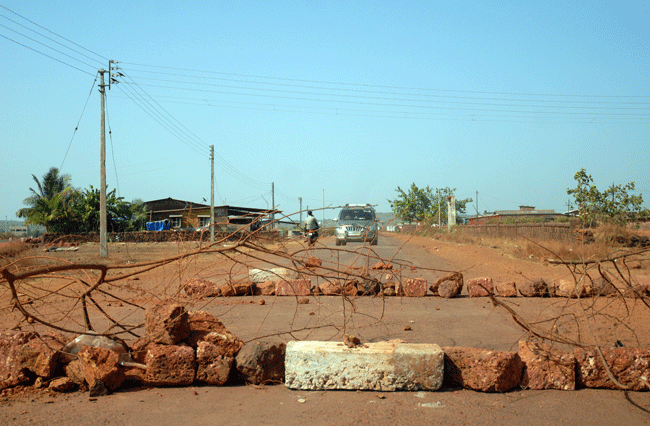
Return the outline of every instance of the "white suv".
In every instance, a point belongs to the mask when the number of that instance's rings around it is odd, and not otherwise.
[[[346,245],[347,241],[369,242],[373,245],[377,245],[379,231],[374,208],[369,204],[346,204],[341,210],[337,222],[337,227],[335,231],[336,245]]]

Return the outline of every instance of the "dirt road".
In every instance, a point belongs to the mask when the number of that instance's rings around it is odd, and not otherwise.
[[[504,394],[487,394],[461,389],[447,389],[437,392],[389,392],[293,391],[282,385],[261,387],[236,385],[224,387],[167,388],[126,390],[92,400],[84,393],[57,395],[41,392],[21,397],[4,397],[0,402],[0,424],[99,424],[122,425],[143,424],[272,425],[337,424],[341,425],[378,424],[410,425],[415,424],[489,425],[513,424],[548,425],[575,425],[650,424],[650,394],[588,389],[570,392],[518,390]],[[338,297],[310,297],[310,304],[300,304],[292,297],[265,297],[266,305],[258,305],[260,296],[193,300],[189,310],[207,310],[221,319],[228,329],[246,341],[259,338],[287,341],[294,339],[337,340],[345,333],[352,333],[369,342],[399,338],[412,343],[435,343],[441,346],[461,346],[514,351],[524,334],[505,311],[495,308],[485,298],[470,298],[465,295],[456,299],[424,298],[381,298],[361,297],[349,303]],[[373,248],[381,258],[410,263],[415,267],[404,272],[432,280],[444,270],[462,270],[466,278],[488,275],[495,280],[519,281],[528,277],[562,278],[569,274],[564,268],[537,262],[511,259],[495,248],[464,246],[421,238],[407,240],[403,237],[382,235],[380,245]],[[509,302],[527,318],[542,318],[570,308],[565,300],[516,298]],[[351,264],[364,261],[363,253],[368,247],[348,245],[349,254],[318,249],[315,253],[324,261]],[[210,276],[211,259],[185,266],[184,273]],[[618,329],[600,328],[606,338],[619,337],[632,347],[635,338]],[[169,268],[143,278],[141,284],[172,280]],[[125,250],[116,245],[110,249],[111,256],[124,261]],[[60,254],[81,262],[86,255],[82,251]],[[126,315],[125,306],[110,306],[114,316]],[[644,333],[639,344],[647,347],[650,333]],[[325,238],[319,242],[333,248],[333,240]],[[650,322],[644,310],[638,321]],[[563,332],[572,333],[571,324],[565,324]],[[128,321],[142,321],[135,314]]]

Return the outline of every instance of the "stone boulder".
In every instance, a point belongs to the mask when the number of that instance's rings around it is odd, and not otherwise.
[[[204,336],[202,340],[215,345],[218,349],[218,354],[224,357],[234,358],[243,346],[243,341],[229,331],[221,332],[213,331]]]
[[[86,387],[84,368],[82,363],[79,359],[75,359],[69,363],[65,367],[65,373],[66,377],[70,379],[74,383],[78,386]]]
[[[101,347],[85,346],[76,354],[83,368],[85,381],[91,390],[99,384],[96,382],[101,382],[100,388],[102,386],[111,391],[119,388],[125,379],[124,371],[120,366],[119,361],[120,361],[118,353],[109,349]]]
[[[345,282],[344,287],[343,293],[347,296],[350,297],[356,297],[359,292],[358,286],[359,282],[356,280],[349,280]]]
[[[196,380],[202,382],[212,385],[222,386],[228,381],[234,360],[232,357],[223,357],[221,348],[212,343],[204,341],[199,341],[196,351],[196,363],[197,365]]]
[[[195,297],[216,297],[221,295],[220,286],[215,282],[209,280],[196,278],[185,279],[183,286],[184,291],[188,296]]]
[[[18,385],[25,382],[29,381],[29,377],[26,370],[21,363],[21,351],[24,345],[33,339],[37,337],[36,333],[20,331],[6,330],[8,331],[0,331],[0,390]]]
[[[488,277],[480,277],[467,280],[466,284],[468,289],[469,297],[486,297],[490,294],[494,294],[494,287],[493,280]]]
[[[427,280],[422,278],[405,278],[403,281],[403,285],[404,295],[408,297],[425,297],[427,294]]]
[[[222,285],[220,288],[221,295],[224,297],[230,297],[237,296],[252,295],[255,293],[254,284],[250,280],[242,278],[237,280],[229,281]]]
[[[519,341],[519,355],[524,365],[522,380],[521,385],[525,388],[539,390],[547,389],[570,390],[575,390],[576,380],[575,370],[576,366],[576,359],[574,354],[563,352],[548,345],[531,342]]]
[[[541,278],[537,278],[535,279],[526,281],[522,284],[519,284],[518,289],[521,296],[528,297],[543,297],[547,296],[549,291],[548,286],[545,280]]]
[[[608,296],[612,295],[617,294],[617,290],[613,283],[612,279],[609,279],[601,276],[591,280],[591,292],[594,297],[604,296]]]
[[[517,297],[517,288],[515,282],[500,282],[495,285],[496,291],[498,296],[503,297]]]
[[[364,296],[374,296],[378,294],[381,290],[381,286],[380,281],[367,278],[357,284],[358,289],[360,294]]]
[[[195,380],[196,366],[196,362],[194,350],[190,346],[162,345],[154,344],[149,347],[145,360],[147,368],[144,377],[146,383],[153,386],[182,386],[189,385]]]
[[[275,295],[279,296],[305,296],[311,294],[311,280],[307,279],[297,279],[295,280],[280,280],[276,281]]]
[[[576,282],[573,280],[566,280],[562,279],[554,283],[553,284],[551,293],[556,297],[575,298],[580,298],[585,297],[587,293],[584,282]]]
[[[258,295],[269,296],[275,295],[275,289],[276,285],[274,280],[268,280],[270,281],[265,281],[261,283],[256,283],[254,287],[254,295]]]
[[[188,314],[183,306],[175,303],[162,302],[149,308],[145,312],[145,330],[146,336],[152,343],[174,345],[186,339],[189,335],[189,329]]]
[[[236,358],[236,367],[240,375],[246,382],[258,385],[262,384],[277,383],[284,382],[285,368],[284,364],[286,347],[285,343],[281,343],[264,341],[254,341],[243,346]]]
[[[305,267],[310,268],[317,268],[322,266],[322,261],[319,259],[315,257],[311,256],[306,259],[305,263]]]
[[[619,347],[621,348],[602,348],[603,355],[612,374],[618,382],[634,391],[650,390],[648,379],[650,375],[650,349]],[[577,382],[581,387],[594,388],[620,389],[609,377],[600,357],[595,348],[575,348],[574,353],[577,364]]]
[[[464,284],[463,279],[463,275],[459,272],[454,272],[437,279],[429,288],[432,293],[444,298],[451,298],[455,297],[461,293]]]
[[[205,338],[210,332],[227,333],[229,332],[220,320],[209,313],[202,311],[197,311],[188,313],[189,332],[188,336],[185,340],[188,344],[194,348],[196,348],[199,341],[205,340]]]
[[[50,390],[61,393],[70,392],[77,388],[77,384],[68,377],[61,377],[51,381],[48,387]]]
[[[381,261],[378,261],[376,264],[371,267],[371,269],[376,270],[391,270],[393,269],[393,265],[390,263],[385,263]]]
[[[520,384],[522,375],[523,364],[518,354],[510,352],[494,351],[482,349],[457,347],[443,347],[445,358],[444,387],[461,387],[486,392],[505,392],[511,390]]]
[[[327,281],[319,285],[319,292],[323,295],[340,295],[341,293],[341,285],[336,281]]]
[[[60,333],[54,332],[49,332],[33,339],[28,342],[21,348],[20,355],[21,363],[22,367],[45,379],[49,379],[59,374],[59,364],[62,358],[60,351],[65,345],[65,339]]]
[[[382,293],[385,297],[386,296],[392,297],[397,295],[397,291],[396,289],[399,285],[398,283],[391,281],[390,281],[385,283],[381,286],[383,287]]]

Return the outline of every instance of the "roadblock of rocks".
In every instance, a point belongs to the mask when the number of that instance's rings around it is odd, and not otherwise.
[[[183,287],[186,294],[192,297],[228,297],[248,295],[279,296],[305,296],[310,295],[333,296],[342,295],[350,297],[363,296],[388,297],[423,297],[432,296],[450,299],[460,296],[465,286],[469,297],[552,297],[575,298],[598,297],[618,297],[639,298],[650,296],[650,278],[643,276],[632,277],[631,285],[621,282],[608,274],[594,279],[587,277],[579,281],[569,280],[550,280],[542,278],[527,279],[517,283],[511,281],[495,282],[489,277],[477,277],[466,280],[460,272],[455,272],[442,276],[430,284],[425,278],[409,277],[398,280],[393,272],[393,264],[380,262],[365,271],[357,271],[356,276],[345,279],[330,279],[316,285],[312,284],[311,274],[303,274],[297,270],[279,267],[267,269],[250,269],[247,276],[239,276],[224,282],[216,282],[208,279],[192,278],[185,280]],[[313,272],[322,266],[318,258],[308,258],[303,266]]]
[[[101,336],[83,335],[70,340],[55,332],[43,334],[16,330],[0,331],[0,390],[20,386],[46,387],[57,392],[88,390],[91,396],[100,396],[128,386],[165,387],[199,384],[221,386],[246,382],[259,385],[284,383],[293,389],[344,389],[385,391],[404,390],[436,390],[442,388],[465,388],[483,392],[506,392],[518,389],[548,389],[571,390],[582,388],[621,389],[609,375],[631,391],[649,390],[650,350],[638,348],[602,348],[602,358],[595,348],[578,348],[568,353],[542,343],[521,341],[517,352],[457,347],[440,347],[434,344],[411,344],[401,341],[363,343],[356,337],[346,335],[343,342],[318,342],[302,341],[288,342],[254,341],[246,344],[228,330],[219,319],[206,312],[187,312],[181,304],[161,303],[147,309],[145,319],[145,335],[127,347],[124,343]],[[609,367],[609,374],[602,361],[603,357]]]

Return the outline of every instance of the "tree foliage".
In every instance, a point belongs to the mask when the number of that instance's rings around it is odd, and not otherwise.
[[[643,201],[642,195],[630,195],[629,192],[635,190],[635,183],[631,182],[624,185],[613,185],[603,192],[599,191],[593,181],[592,176],[587,174],[583,167],[573,176],[577,183],[576,188],[567,189],[567,194],[572,195],[578,208],[580,217],[586,226],[592,226],[599,222],[608,222],[616,224],[624,224],[632,220],[648,216],[648,210],[642,207]]]
[[[44,225],[48,233],[63,234],[90,233],[99,231],[100,223],[100,191],[91,187],[85,190],[77,190],[68,185],[72,179],[67,175],[60,175],[57,168],[53,167],[42,177],[42,182],[32,175],[37,184],[38,191],[30,188],[32,195],[23,201],[28,207],[22,209],[17,212],[17,216],[25,218],[28,224]],[[146,210],[143,202],[131,203],[124,201],[122,197],[116,196],[116,190],[111,190],[106,197],[107,223],[107,232],[123,232],[144,229],[146,218]]]
[[[447,197],[452,195],[456,189],[447,187],[438,189],[433,189],[428,186],[424,188],[418,188],[413,182],[407,193],[399,187],[395,190],[398,194],[397,198],[393,200],[389,200],[394,215],[402,220],[406,222],[419,221],[423,221],[432,223],[437,222],[439,217],[442,224],[447,222]],[[463,214],[466,210],[466,205],[472,202],[471,198],[461,200],[456,200],[456,211]]]

